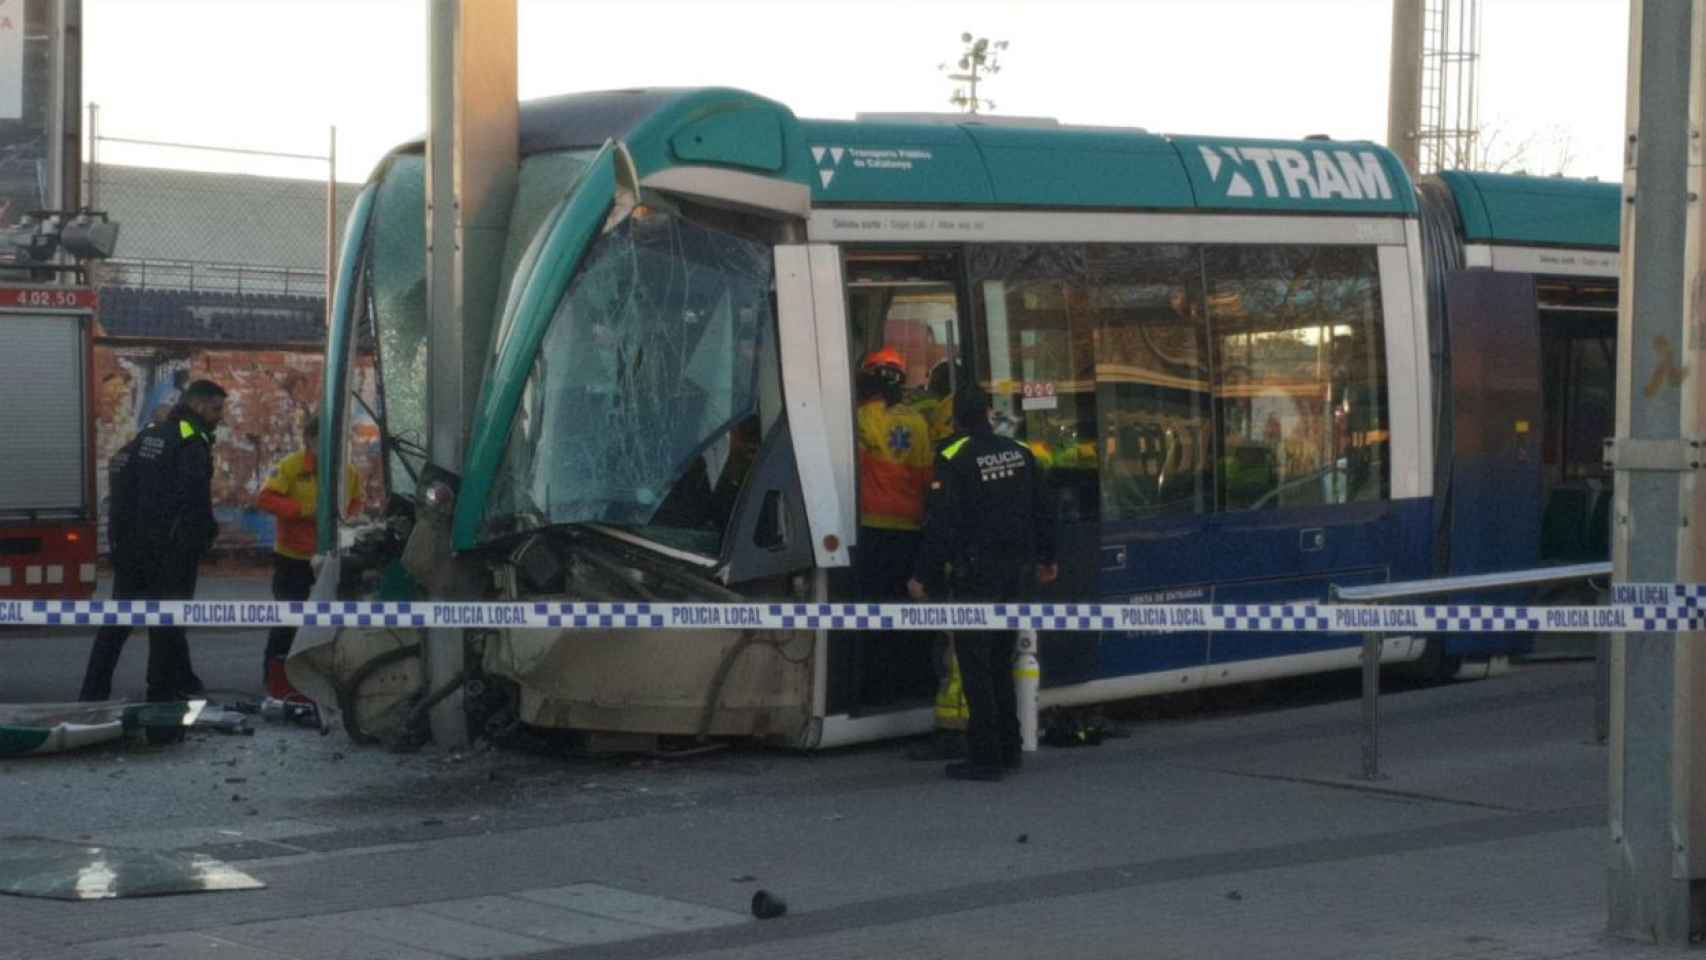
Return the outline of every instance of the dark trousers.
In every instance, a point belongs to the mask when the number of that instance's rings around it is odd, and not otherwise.
[[[981,766],[999,766],[1007,759],[1019,756],[1022,747],[1012,666],[1017,634],[1011,631],[969,631],[956,633],[953,641],[969,713],[967,724],[968,762]],[[989,571],[973,571],[969,581],[956,584],[955,602],[1014,602],[1022,599],[1025,568],[1014,562]]]
[[[1021,742],[1012,665],[1016,636],[1012,631],[972,631],[955,634],[954,643],[969,713],[967,728],[968,760],[975,765],[996,766],[1021,752]]]
[[[152,702],[175,701],[203,692],[204,686],[193,671],[185,629],[174,626],[149,627],[149,651],[147,671],[147,699]],[[137,561],[115,563],[114,600],[183,600],[193,598],[197,580],[197,563],[171,558],[163,562]],[[133,627],[117,624],[104,626],[99,630],[92,646],[79,698],[85,701],[110,700],[112,677]]]
[[[272,587],[274,599],[280,601],[306,601],[310,595],[315,579],[313,568],[309,561],[275,554]],[[283,660],[290,652],[297,629],[291,626],[279,626],[269,631],[263,667],[262,687],[267,686],[270,664],[276,660]]]
[[[926,638],[911,634],[872,631],[866,634],[861,642],[861,682],[863,703],[875,705],[888,704],[917,688],[921,692],[933,682],[935,675],[929,664],[930,646]],[[911,577],[921,539],[920,532],[861,526],[854,566],[858,601],[872,603],[908,602],[907,582]]]

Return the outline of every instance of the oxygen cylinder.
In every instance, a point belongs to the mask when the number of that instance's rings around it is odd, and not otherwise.
[[[1018,633],[1013,672],[1023,752],[1035,752],[1038,748],[1040,668],[1038,657],[1038,633],[1033,630],[1022,630]]]

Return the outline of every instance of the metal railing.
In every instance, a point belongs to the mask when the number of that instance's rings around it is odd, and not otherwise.
[[[1331,586],[1331,596],[1335,602],[1376,603],[1496,589],[1516,588],[1586,580],[1613,575],[1613,566],[1609,561],[1494,573],[1349,587]],[[1369,780],[1382,779],[1379,770],[1379,715],[1378,702],[1380,681],[1381,633],[1364,633],[1362,653],[1362,777]],[[1599,680],[1596,691],[1596,732],[1601,742],[1606,739],[1605,724],[1608,680],[1608,661],[1602,640],[1597,655]]]
[[[276,294],[321,298],[325,293],[325,275],[322,270],[265,266],[251,264],[157,259],[113,259],[100,266],[103,286],[259,295]]]

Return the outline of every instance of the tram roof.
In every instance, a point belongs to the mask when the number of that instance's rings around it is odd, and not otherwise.
[[[1480,243],[1616,250],[1619,246],[1622,189],[1618,184],[1568,178],[1455,171],[1443,171],[1437,175],[1451,192],[1461,219],[1466,242]]]
[[[1415,193],[1401,164],[1387,149],[1367,141],[1265,140],[1159,135],[1132,128],[1015,125],[1011,118],[889,118],[848,121],[799,119],[784,105],[747,92],[725,88],[624,90],[565,95],[522,103],[520,121],[521,154],[596,147],[609,138],[626,142],[643,176],[672,165],[693,164],[719,166],[808,184],[815,206],[940,206],[1166,210],[1351,215],[1406,215],[1416,211]],[[421,140],[401,149],[419,150]]]

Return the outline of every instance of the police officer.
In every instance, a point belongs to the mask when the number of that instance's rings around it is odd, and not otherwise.
[[[128,470],[142,433],[140,432],[110,457],[108,465],[108,544],[114,575],[112,598],[116,600],[140,599],[145,581],[135,543],[133,530],[136,510],[134,491]],[[79,696],[82,701],[103,701],[110,698],[112,677],[132,628],[128,625],[108,624],[99,630],[93,643]]]
[[[114,476],[112,523],[118,528],[122,546],[114,547],[114,563],[128,567],[125,586],[132,599],[189,600],[196,592],[196,573],[219,531],[213,516],[213,434],[225,413],[225,389],[211,380],[197,380],[184,389],[183,398],[164,420],[149,424],[130,444],[130,454]],[[206,690],[189,663],[189,642],[182,626],[161,626],[148,628],[148,702],[180,701]],[[130,631],[97,637],[84,681],[84,694],[107,694],[118,653]]]
[[[927,502],[923,542],[908,589],[913,599],[924,600],[928,583],[939,582],[944,567],[956,602],[1010,602],[1025,599],[1033,569],[1036,582],[1046,584],[1056,579],[1054,528],[1042,477],[1030,449],[993,431],[989,418],[989,397],[973,386],[964,384],[955,399],[955,423],[962,434],[945,445],[937,456]],[[956,633],[954,646],[970,711],[967,762],[947,765],[947,775],[956,779],[1001,780],[1004,770],[1017,769],[1022,761],[1016,697],[1010,670],[1016,636],[1010,631],[970,631]]]

